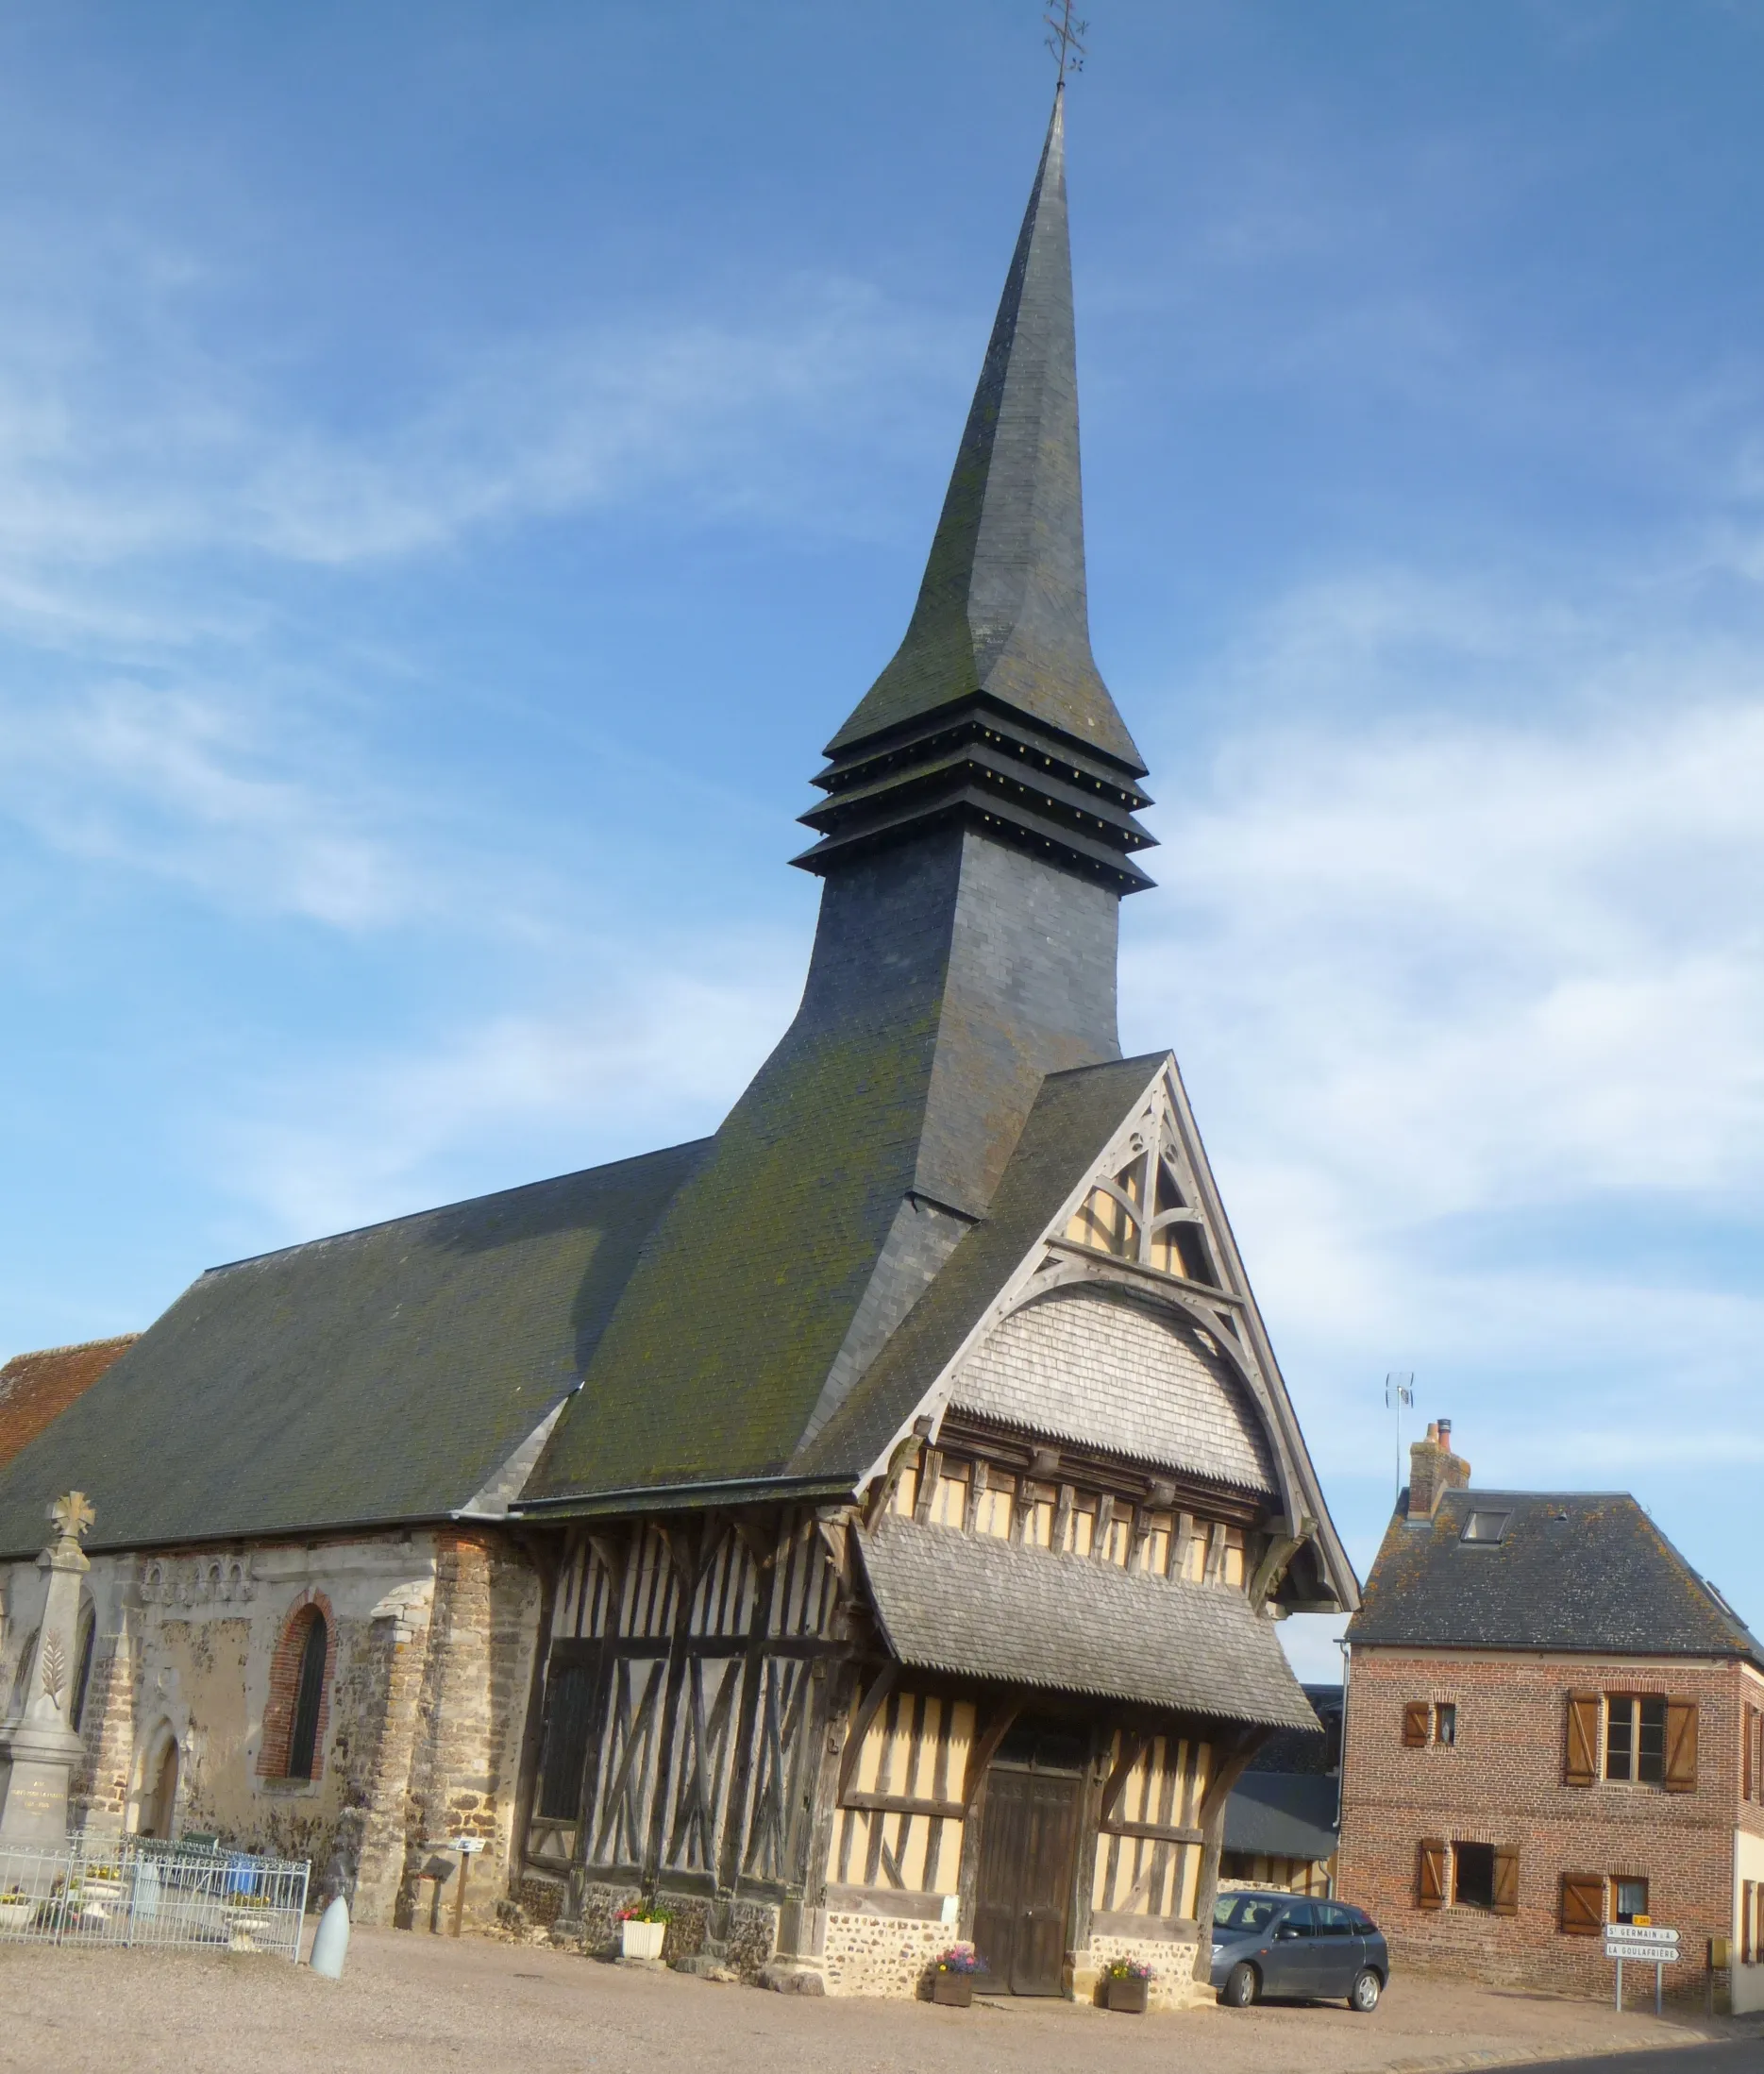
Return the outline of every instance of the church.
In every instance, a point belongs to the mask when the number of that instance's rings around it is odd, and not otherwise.
[[[817,929],[798,1014],[714,1136],[207,1271],[139,1340],[66,1357],[80,1373],[0,1469],[1,1699],[15,1721],[50,1642],[69,1665],[63,1724],[81,1738],[76,1821],[307,1855],[363,1922],[425,1927],[463,1890],[465,1921],[544,1924],[559,1941],[604,1949],[621,1908],[664,1908],[670,1962],[809,1992],[914,1995],[938,1952],[969,1941],[997,1992],[1086,1997],[1113,1959],[1150,1963],[1156,2002],[1181,2003],[1204,1985],[1226,1795],[1269,1734],[1318,1728],[1275,1627],[1289,1611],[1351,1612],[1358,1599],[1170,1053],[1120,1056],[1116,1004],[1119,902],[1146,886],[1145,764],[1091,657],[1060,90],[916,603],[900,648],[830,741],[799,866],[823,882]],[[75,1635],[44,1637],[44,1509],[73,1490],[93,1508]]]

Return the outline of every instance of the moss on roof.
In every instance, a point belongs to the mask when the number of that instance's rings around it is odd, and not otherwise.
[[[648,1229],[709,1147],[701,1140],[217,1268],[202,1275],[136,1343],[0,1473],[0,1555],[29,1555],[42,1544],[44,1503],[68,1488],[81,1488],[96,1505],[93,1549],[439,1518],[464,1506],[581,1375]]]

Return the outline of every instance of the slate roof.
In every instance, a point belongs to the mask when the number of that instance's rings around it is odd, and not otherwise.
[[[1411,1524],[1400,1513],[1393,1519],[1347,1633],[1354,1644],[1427,1647],[1479,1647],[1621,1655],[1745,1657],[1764,1667],[1764,1648],[1627,1493],[1555,1493],[1463,1489],[1446,1492],[1433,1520]],[[1506,1532],[1498,1543],[1463,1542],[1463,1528],[1471,1510],[1507,1513]]]
[[[1061,92],[1057,99],[912,620],[899,650],[829,746],[829,755],[977,693],[1044,722],[1135,774],[1146,767],[1095,666],[1089,639],[1080,473],[1079,423]]]
[[[44,1543],[43,1506],[66,1488],[82,1488],[97,1509],[90,1548],[129,1547],[439,1518],[463,1508],[579,1380],[647,1232],[706,1149],[697,1141],[217,1268],[202,1275],[134,1345],[0,1473],[0,1556],[33,1554]]]
[[[798,1466],[809,1473],[865,1467],[876,1459],[983,1318],[1005,1283],[1090,1171],[1106,1143],[1164,1069],[1169,1054],[1160,1053],[1050,1074],[1044,1080],[985,1219],[966,1234],[833,1418],[798,1452]]]
[[[129,1334],[97,1341],[20,1354],[0,1366],[0,1467],[7,1463],[92,1386],[139,1337]]]
[[[857,1536],[870,1593],[888,1647],[901,1663],[1068,1693],[1100,1695],[1240,1722],[1315,1728],[1315,1717],[1284,1655],[1272,1621],[1253,1610],[1241,1592],[1128,1573],[1087,1558],[1057,1554],[890,1515]]]
[[[1338,1780],[1333,1776],[1246,1771],[1226,1801],[1223,1845],[1230,1850],[1314,1861],[1330,1859],[1338,1847]]]

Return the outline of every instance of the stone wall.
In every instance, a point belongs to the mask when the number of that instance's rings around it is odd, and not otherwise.
[[[830,1909],[826,1914],[823,1962],[828,1994],[909,1998],[919,1995],[932,1962],[958,1939],[957,1928],[946,1923]]]
[[[467,1921],[490,1921],[506,1886],[512,1823],[541,1597],[536,1574],[515,1543],[496,1530],[449,1530],[145,1555],[94,1555],[86,1583],[96,1621],[92,1668],[81,1728],[88,1757],[74,1783],[75,1819],[98,1830],[133,1830],[154,1781],[143,1777],[148,1755],[172,1736],[179,1751],[176,1832],[210,1832],[241,1848],[311,1860],[315,1893],[348,1891],[359,1922],[408,1920],[419,1878],[441,1874],[449,1904],[460,1857],[435,1847],[461,1833],[483,1840],[467,1883]],[[276,1697],[291,1617],[311,1603],[323,1607],[331,1633],[322,1739],[311,1780],[279,1778]],[[34,1563],[19,1562],[4,1573],[5,1627],[0,1632],[0,1702],[10,1693],[17,1657],[40,1620],[43,1584]]]
[[[1103,1978],[1109,1965],[1122,1960],[1150,1965],[1154,1973],[1148,1991],[1148,2007],[1154,2010],[1178,2010],[1215,2003],[1214,1990],[1195,1980],[1197,1946],[1195,1939],[1136,1938],[1111,1934],[1095,1936],[1089,1946],[1074,1953],[1070,1972],[1070,1990],[1074,1999],[1088,2002],[1099,1999]]]

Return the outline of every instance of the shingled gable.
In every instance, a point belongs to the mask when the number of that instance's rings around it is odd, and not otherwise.
[[[1116,975],[1119,898],[1147,880],[1126,854],[1151,840],[1131,818],[1141,764],[1091,661],[1085,619],[1061,105],[1057,104],[900,669],[899,697],[878,684],[835,740],[827,805],[806,817],[825,838],[802,862],[826,879],[808,983],[797,1019],[720,1128],[708,1159],[659,1224],[593,1362],[580,1397],[564,1412],[529,1487],[529,1501],[580,1501],[787,1478],[806,1435],[831,1419],[967,1232],[984,1217],[1046,1075],[1117,1059]]]
[[[497,1475],[577,1384],[649,1227],[708,1148],[700,1140],[212,1269],[0,1474],[0,1552],[35,1553],[47,1497],[82,1488],[97,1507],[92,1550],[441,1519],[474,1506],[495,1509]]]
[[[1629,1493],[1560,1493],[1466,1489],[1445,1492],[1431,1519],[1393,1519],[1347,1633],[1354,1644],[1675,1657],[1744,1658],[1764,1669],[1764,1646],[1719,1598]],[[1504,1516],[1497,1540],[1464,1540],[1471,1513]]]
[[[1294,1530],[1310,1536],[1302,1564],[1304,1603],[1350,1608],[1359,1603],[1355,1577],[1338,1539],[1226,1217],[1173,1055],[1157,1054],[1048,1076],[986,1220],[963,1240],[858,1387],[822,1430],[809,1436],[791,1466],[804,1477],[840,1475],[860,1483],[874,1475],[918,1418],[939,1414],[950,1397],[962,1362],[1006,1314],[1040,1291],[1087,1281],[1092,1270],[1081,1257],[1056,1258],[1067,1220],[1095,1177],[1107,1172],[1133,1133],[1162,1125],[1176,1137],[1222,1280],[1218,1291],[1110,1262],[1108,1274],[1139,1282],[1146,1293],[1185,1311],[1229,1354],[1238,1387],[1252,1399],[1266,1436],[1281,1505]]]

